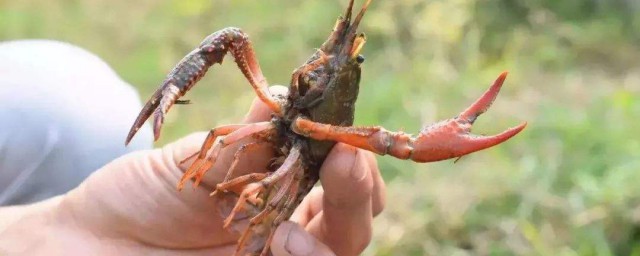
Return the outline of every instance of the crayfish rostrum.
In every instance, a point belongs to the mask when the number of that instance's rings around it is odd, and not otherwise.
[[[476,101],[454,118],[424,127],[417,135],[388,131],[381,127],[357,127],[352,125],[364,57],[360,53],[366,41],[364,34],[356,32],[371,0],[367,0],[355,18],[352,18],[353,0],[349,4],[343,16],[339,18],[328,38],[306,63],[293,71],[287,96],[274,96],[269,91],[267,81],[262,73],[247,34],[237,28],[225,28],[206,37],[202,43],[179,62],[146,104],[135,121],[126,140],[127,144],[150,115],[154,117],[154,135],[157,140],[166,114],[173,104],[182,103],[179,99],[198,81],[213,64],[222,63],[224,56],[230,53],[260,100],[266,104],[273,112],[271,121],[247,124],[225,125],[211,129],[200,150],[193,155],[195,159],[178,183],[178,189],[182,188],[186,181],[193,179],[196,186],[213,165],[221,149],[236,143],[247,137],[257,138],[258,142],[241,146],[239,152],[257,144],[262,143],[271,145],[275,156],[270,166],[264,166],[268,173],[256,173],[234,177],[232,165],[224,181],[216,185],[213,196],[234,195],[237,201],[225,221],[226,228],[237,220],[233,218],[240,213],[251,215],[250,223],[239,239],[236,254],[245,253],[267,255],[275,227],[290,217],[296,207],[318,181],[320,167],[328,153],[337,141],[380,154],[421,162],[431,162],[460,157],[504,142],[524,129],[526,122],[494,136],[477,136],[469,133],[471,126],[479,115],[486,111],[496,97],[506,77],[506,73],[501,74],[489,89]],[[234,155],[236,163],[243,156],[240,152]]]

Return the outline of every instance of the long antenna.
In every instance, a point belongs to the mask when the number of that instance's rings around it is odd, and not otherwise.
[[[367,0],[358,14],[351,25],[349,29],[351,30],[349,31],[355,33],[355,31],[357,28],[367,9],[372,0]]]

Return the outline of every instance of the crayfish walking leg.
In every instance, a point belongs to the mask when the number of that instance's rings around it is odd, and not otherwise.
[[[276,130],[272,122],[260,122],[243,125],[236,125],[222,126],[211,130],[197,155],[197,159],[193,162],[184,174],[178,184],[178,190],[182,189],[186,181],[195,178],[194,186],[197,186],[205,174],[215,163],[220,152],[223,148],[236,142],[244,138],[251,136],[262,135],[261,137],[268,137],[268,134]],[[217,138],[222,135],[227,135],[224,139],[217,140],[217,144],[215,143]],[[207,154],[211,147],[214,147],[208,157]]]
[[[525,128],[526,122],[493,136],[478,136],[469,133],[472,125],[479,115],[485,112],[495,99],[506,77],[507,72],[501,74],[491,87],[475,102],[455,118],[439,122],[430,126],[423,128],[419,135],[415,137],[401,132],[390,132],[381,127],[343,127],[319,123],[301,118],[296,119],[292,124],[292,130],[301,135],[318,140],[330,140],[345,143],[383,155],[388,154],[401,159],[409,159],[419,162],[433,162],[463,156],[501,143],[516,135]]]
[[[236,214],[243,210],[248,201],[255,205],[261,205],[263,202],[260,196],[270,192],[274,187],[276,190],[274,195],[268,199],[261,212],[254,216],[250,221],[250,227],[245,230],[238,241],[238,245],[236,249],[236,256],[242,251],[249,236],[253,232],[255,227],[259,225],[266,225],[268,229],[266,232],[267,241],[260,255],[266,255],[272,238],[275,231],[275,227],[288,216],[283,216],[271,222],[266,221],[266,217],[270,214],[275,211],[280,215],[285,214],[291,214],[290,210],[283,214],[284,207],[291,207],[292,201],[296,201],[298,190],[297,186],[301,177],[298,177],[301,165],[301,158],[300,145],[294,145],[289,154],[281,165],[275,172],[266,174],[262,173],[256,173],[240,176],[225,182],[218,184],[214,193],[218,191],[229,191],[240,192],[236,204],[224,222],[224,227],[228,228],[230,224],[234,221]],[[277,187],[274,186],[282,181],[281,186]]]

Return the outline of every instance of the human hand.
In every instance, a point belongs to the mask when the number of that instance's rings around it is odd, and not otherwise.
[[[177,166],[179,162],[199,149],[206,133],[196,133],[159,149],[135,152],[113,161],[96,172],[75,189],[65,195],[25,209],[27,214],[4,226],[0,222],[0,252],[35,254],[90,254],[94,255],[129,254],[232,255],[239,234],[229,232],[222,228],[223,217],[218,213],[219,201],[209,196],[212,187],[223,179],[232,160],[233,154],[240,144],[230,146],[223,152],[213,168],[207,174],[200,187],[193,189],[188,188],[180,192],[176,191],[176,183],[188,165]],[[356,255],[362,252],[371,239],[372,218],[382,210],[384,203],[384,184],[380,176],[375,159],[372,153],[342,144],[337,144],[327,158],[320,172],[323,188],[315,187],[295,211],[290,220],[299,223],[285,222],[277,229],[272,245],[273,255]],[[262,170],[272,156],[265,150],[256,151],[238,166],[239,175],[255,170]],[[266,121],[271,117],[268,108],[256,99],[244,122]],[[271,90],[283,93],[283,87],[276,87]],[[14,208],[14,216],[20,211]]]

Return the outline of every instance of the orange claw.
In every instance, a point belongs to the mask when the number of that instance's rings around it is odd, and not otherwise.
[[[443,160],[458,157],[484,149],[501,143],[516,135],[526,127],[526,122],[493,136],[479,136],[470,134],[470,130],[477,117],[486,112],[496,98],[505,80],[508,73],[504,71],[495,81],[491,87],[477,100],[473,104],[463,111],[455,118],[440,122],[424,128],[413,142],[414,148],[411,159],[418,162],[427,162]]]
[[[503,71],[494,82],[490,88],[477,100],[469,107],[460,114],[457,118],[463,118],[467,119],[472,124],[478,116],[486,112],[496,98],[509,72]]]
[[[424,128],[417,137],[401,132],[390,132],[379,126],[371,127],[342,127],[319,123],[299,118],[292,123],[292,130],[298,134],[318,140],[330,140],[344,143],[383,155],[387,154],[402,159],[411,159],[417,162],[433,162],[463,156],[501,143],[516,135],[525,128],[526,122],[493,136],[481,136],[470,134],[470,130],[474,121],[488,109],[497,96],[508,73],[503,72],[483,95],[457,117],[452,119],[442,121]]]

